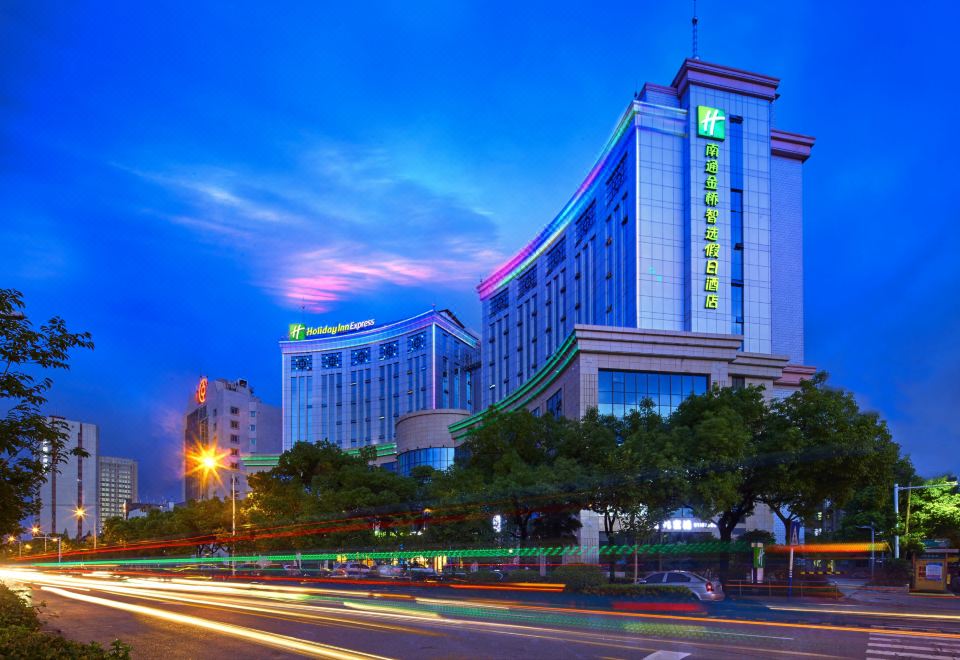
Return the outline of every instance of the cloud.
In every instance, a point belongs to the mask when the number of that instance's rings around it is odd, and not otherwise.
[[[472,208],[454,194],[441,190],[438,184],[402,176],[386,151],[322,143],[291,158],[281,173],[194,166],[186,171],[153,172],[127,166],[122,169],[171,192],[177,201],[186,206],[186,212],[153,211],[171,223],[184,228],[201,240],[231,248],[252,266],[251,281],[275,296],[282,305],[326,312],[346,297],[371,294],[388,287],[470,287],[504,259],[497,246],[498,228],[489,214]]]

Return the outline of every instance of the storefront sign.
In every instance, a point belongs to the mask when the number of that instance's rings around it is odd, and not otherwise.
[[[301,340],[323,336],[332,336],[344,333],[361,330],[375,325],[375,319],[369,319],[361,321],[357,321],[332,325],[326,325],[310,327],[300,324],[289,324],[288,338],[292,341]]]
[[[706,261],[704,287],[705,292],[704,307],[708,309],[718,309],[719,275],[719,265],[720,251],[718,225],[719,213],[719,164],[720,150],[718,144],[711,142],[705,144],[704,189],[705,218],[704,243],[703,248]],[[698,106],[698,136],[722,141],[725,137],[725,114],[721,110],[704,106]]]
[[[198,385],[196,392],[196,398],[198,403],[201,404],[205,403],[206,399],[208,382],[206,377],[202,377]]]

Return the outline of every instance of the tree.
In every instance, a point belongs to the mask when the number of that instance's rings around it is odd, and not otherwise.
[[[541,533],[564,528],[567,533],[579,527],[578,522],[570,520],[587,502],[580,485],[583,472],[575,460],[561,454],[560,446],[569,421],[551,416],[535,417],[526,410],[504,413],[493,410],[482,426],[472,429],[461,446],[466,456],[461,464],[454,467],[450,476],[461,484],[461,492],[468,494],[480,513],[492,517],[496,514],[503,515],[505,532],[512,536],[520,547],[527,547],[532,537],[534,519]],[[553,515],[567,520],[564,524],[543,520]]]
[[[74,348],[93,349],[90,333],[70,333],[61,317],[54,317],[36,329],[23,313],[25,306],[21,292],[11,289],[0,289],[0,406],[7,411],[0,423],[0,532],[5,534],[19,532],[21,520],[39,511],[40,503],[36,497],[37,490],[57,463],[65,461],[64,448],[67,435],[62,425],[41,413],[52,385],[50,376],[34,376],[47,370],[68,370],[68,354]],[[44,447],[52,460],[49,464],[44,462]]]
[[[947,482],[956,482],[956,476],[943,476],[925,481],[922,485],[944,484],[939,487],[919,489],[910,492],[910,511],[908,539],[922,540],[944,538],[950,540],[950,547],[960,547],[960,494],[957,487]]]
[[[763,472],[761,501],[767,504],[784,525],[789,539],[794,525],[813,517],[826,501],[841,508],[866,484],[883,484],[890,480],[900,455],[898,445],[893,442],[886,425],[876,414],[861,412],[852,394],[826,385],[827,375],[820,371],[813,379],[801,383],[800,389],[772,406],[773,414],[762,452],[774,459]]]
[[[718,528],[720,540],[730,541],[735,527],[752,513],[760,495],[760,486],[771,457],[764,455],[769,412],[760,387],[715,388],[701,395],[691,396],[682,402],[670,419],[671,430],[679,450],[687,477],[684,499],[697,517],[713,522]]]

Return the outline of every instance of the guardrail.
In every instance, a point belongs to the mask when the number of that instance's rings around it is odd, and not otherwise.
[[[743,581],[731,580],[723,584],[726,595],[735,594],[739,596],[747,595],[781,597],[815,597],[835,599],[841,598],[842,594],[836,584],[825,584],[821,582],[808,582],[801,580],[794,581],[792,585],[781,581],[758,583]]]

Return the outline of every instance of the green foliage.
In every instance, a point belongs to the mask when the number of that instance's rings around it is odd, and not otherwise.
[[[774,536],[771,532],[764,530],[754,529],[746,532],[740,536],[737,540],[744,543],[762,543],[766,545],[770,545],[774,544],[776,540]]]
[[[587,564],[567,564],[556,568],[550,575],[551,581],[565,584],[565,591],[576,592],[581,592],[585,589],[599,587],[605,584],[605,579],[599,567]]]
[[[911,534],[924,539],[949,538],[952,547],[960,547],[960,493],[957,488],[946,483],[956,481],[955,476],[944,476],[928,480],[919,485],[932,485],[943,484],[942,486],[914,490],[909,493],[910,514],[909,521],[909,530]]]
[[[589,586],[582,589],[580,593],[591,595],[617,597],[626,597],[647,600],[670,601],[683,601],[696,600],[696,596],[687,588],[662,585],[626,584],[603,584],[599,586]]]
[[[62,658],[70,658],[80,660],[96,660],[107,659],[126,660],[130,658],[130,647],[115,639],[108,650],[96,643],[80,643],[68,640],[58,635],[42,631],[36,608],[32,607],[16,593],[0,583],[0,657],[15,659],[58,660]]]
[[[876,414],[861,412],[852,393],[827,386],[827,375],[820,371],[812,380],[801,383],[799,390],[772,405],[773,427],[769,432],[764,454],[772,459],[763,474],[761,500],[769,506],[789,530],[799,521],[812,518],[827,500],[840,509],[864,486],[884,484],[892,476],[900,456],[899,447],[892,439],[886,425]]]
[[[752,512],[759,498],[768,461],[764,453],[770,451],[769,434],[772,413],[763,399],[763,389],[756,387],[740,388],[715,388],[701,395],[690,397],[683,401],[670,419],[671,432],[675,443],[683,457],[686,482],[685,502],[703,520],[711,520],[717,525],[721,540],[729,542],[734,528]]]
[[[501,413],[493,408],[482,426],[472,429],[461,447],[468,458],[451,470],[451,478],[460,485],[461,501],[472,504],[472,515],[491,517],[498,513],[504,518],[504,536],[512,537],[521,547],[527,547],[533,539],[542,543],[570,541],[579,524],[572,516],[587,503],[579,485],[584,474],[580,463],[563,448],[571,423],[564,419],[555,419],[551,416],[535,417],[527,411]]]
[[[89,333],[70,333],[62,319],[55,316],[35,330],[32,323],[22,315],[25,307],[22,294],[14,289],[0,289],[0,408],[6,412],[0,422],[0,534],[18,533],[21,520],[39,511],[39,502],[34,498],[37,489],[46,479],[49,468],[43,465],[41,448],[46,445],[55,465],[66,460],[64,445],[66,434],[61,424],[41,413],[53,382],[49,377],[36,378],[35,374],[57,369],[67,370],[69,350],[76,348],[94,348]]]

